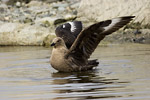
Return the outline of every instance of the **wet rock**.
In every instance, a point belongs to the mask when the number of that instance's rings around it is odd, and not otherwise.
[[[145,41],[145,37],[141,37],[139,38],[135,38],[134,37],[133,42],[138,43],[144,43]]]
[[[23,23],[29,23],[33,22],[33,19],[31,18],[26,17],[23,21]]]
[[[75,9],[79,7],[80,3],[81,2],[75,2],[77,3],[72,3],[70,6],[70,8]]]
[[[136,29],[133,33],[136,35],[143,33],[138,29]]]
[[[35,23],[40,24],[45,24],[46,23],[50,25],[53,25],[55,20],[57,19],[55,18],[47,17],[43,17],[45,18],[37,19],[36,18]]]
[[[65,23],[64,22],[76,19],[77,16],[69,14],[68,14],[63,17],[58,18],[56,17],[48,17],[40,18],[36,20],[35,21],[36,24],[40,24],[46,26],[53,26],[61,23]]]
[[[9,8],[4,4],[1,4],[0,7],[0,12],[1,14],[7,12],[5,11]]]
[[[74,20],[78,17],[77,16],[72,14],[68,14],[64,16],[65,20],[69,21],[70,20]]]
[[[57,9],[61,12],[65,11],[65,8],[64,7],[60,7]]]
[[[47,3],[60,2],[64,1],[62,0],[40,0],[38,1],[43,1]]]
[[[28,3],[32,0],[2,0],[2,2],[7,4],[10,5],[14,5],[18,2],[20,2],[19,6],[21,3]]]
[[[45,18],[37,19],[35,22],[35,23],[44,25],[48,26],[46,25],[51,26],[52,26],[62,22],[63,21],[59,18],[53,17],[43,17]]]
[[[69,6],[68,5],[67,3],[63,3],[59,2],[60,3],[53,3],[53,8],[57,8],[56,9],[61,7],[65,8]]]
[[[17,23],[1,23],[0,28],[0,34],[4,33],[11,32],[15,31],[20,25]]]
[[[138,30],[142,33],[138,34],[133,33],[138,29],[127,29],[124,31],[120,30],[111,35],[107,36],[104,40],[104,41],[108,41],[114,43],[128,43],[126,42],[139,43],[150,44],[150,29],[140,29]]]
[[[16,2],[16,7],[21,7],[21,2]]]
[[[48,47],[50,47],[50,45],[52,42],[52,41],[56,36],[52,34],[50,34],[46,36],[43,41],[43,46]]]
[[[142,24],[143,25],[149,24],[150,20],[150,0],[132,0],[110,0],[82,0],[80,4],[80,6],[78,12],[78,16],[81,16],[80,20],[81,19],[86,19],[90,21],[99,21],[108,19],[120,16],[128,16],[132,15],[136,16],[134,22],[138,22]],[[86,16],[87,15],[89,16]]]
[[[30,7],[37,6],[41,6],[42,4],[43,3],[38,1],[32,0],[31,2],[26,5],[26,6]]]
[[[44,38],[49,34],[50,34],[49,29],[47,29],[47,28],[36,25],[32,26],[34,25],[25,24],[13,23],[1,23],[0,28],[0,45],[42,45],[43,43]]]

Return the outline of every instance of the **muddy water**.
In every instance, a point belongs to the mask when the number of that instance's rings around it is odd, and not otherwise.
[[[0,100],[88,100],[86,99],[93,100],[150,100],[150,45],[138,44],[122,44],[120,45],[116,45],[102,46],[98,47],[94,53],[93,52],[92,58],[98,58],[100,63],[96,70],[88,72],[76,73],[59,73],[55,70],[49,65],[49,57],[51,52],[51,48],[37,47],[0,47]]]

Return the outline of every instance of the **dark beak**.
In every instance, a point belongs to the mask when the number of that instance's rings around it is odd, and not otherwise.
[[[55,46],[55,43],[53,43],[49,46]]]

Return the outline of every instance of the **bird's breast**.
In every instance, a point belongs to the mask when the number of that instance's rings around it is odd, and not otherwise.
[[[67,64],[67,61],[64,56],[65,56],[65,53],[61,51],[53,49],[50,59],[50,63],[53,68],[59,71],[69,71],[73,69]]]

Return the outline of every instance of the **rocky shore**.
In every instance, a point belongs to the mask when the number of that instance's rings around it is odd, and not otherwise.
[[[16,1],[18,2],[13,2],[13,4],[11,5],[7,5],[7,3],[2,1],[0,3],[0,45],[41,45],[48,44],[44,42],[48,42],[50,40],[46,40],[53,38],[55,27],[60,24],[67,21],[71,21],[76,19],[77,15],[77,9],[79,5],[79,0],[67,0],[63,1],[55,0],[49,0],[49,2],[45,1],[45,2],[34,0],[33,0],[28,3],[22,2]]]
[[[135,16],[134,20],[129,24],[121,30],[111,35],[106,37],[104,40],[107,42],[113,42],[122,43],[126,42],[139,43],[143,43],[150,44],[150,1],[148,0],[108,0],[82,0],[79,7],[78,12],[78,16],[81,16],[77,19],[80,20],[82,20],[85,24],[86,25],[100,21],[109,19],[121,16]],[[86,15],[88,16],[85,16]]]
[[[103,0],[99,0],[96,4],[96,0],[43,0],[1,0],[0,3],[0,45],[49,45],[51,39],[55,37],[54,32],[55,28],[60,24],[69,21],[75,20],[79,20],[83,21],[83,24],[85,27],[89,25],[98,21],[104,20],[120,16],[129,15],[136,15],[135,20],[121,30],[107,37],[104,41],[109,42],[115,42],[120,43],[125,42],[142,43],[146,43],[150,44],[150,25],[148,21],[150,17],[141,17],[144,16],[148,16],[150,15],[146,15],[150,10],[149,6],[144,8],[141,8],[142,11],[136,12],[135,14],[131,13],[131,14],[126,11],[123,11],[126,13],[121,13],[120,10],[116,11],[117,7],[117,3],[113,2],[114,3],[107,4],[105,0],[105,2],[100,2]],[[132,4],[131,0],[129,0],[128,3]],[[136,4],[142,1],[137,0]],[[105,8],[106,4],[110,7]],[[150,2],[147,1],[147,4],[150,4]],[[108,13],[113,12],[113,15]],[[100,8],[104,8],[100,10],[97,9]],[[96,5],[101,4],[99,7]],[[133,7],[128,8],[131,10]],[[137,5],[136,9],[139,9]],[[143,16],[138,16],[140,14]],[[144,20],[144,24],[142,21]],[[144,10],[147,9],[149,10]]]

